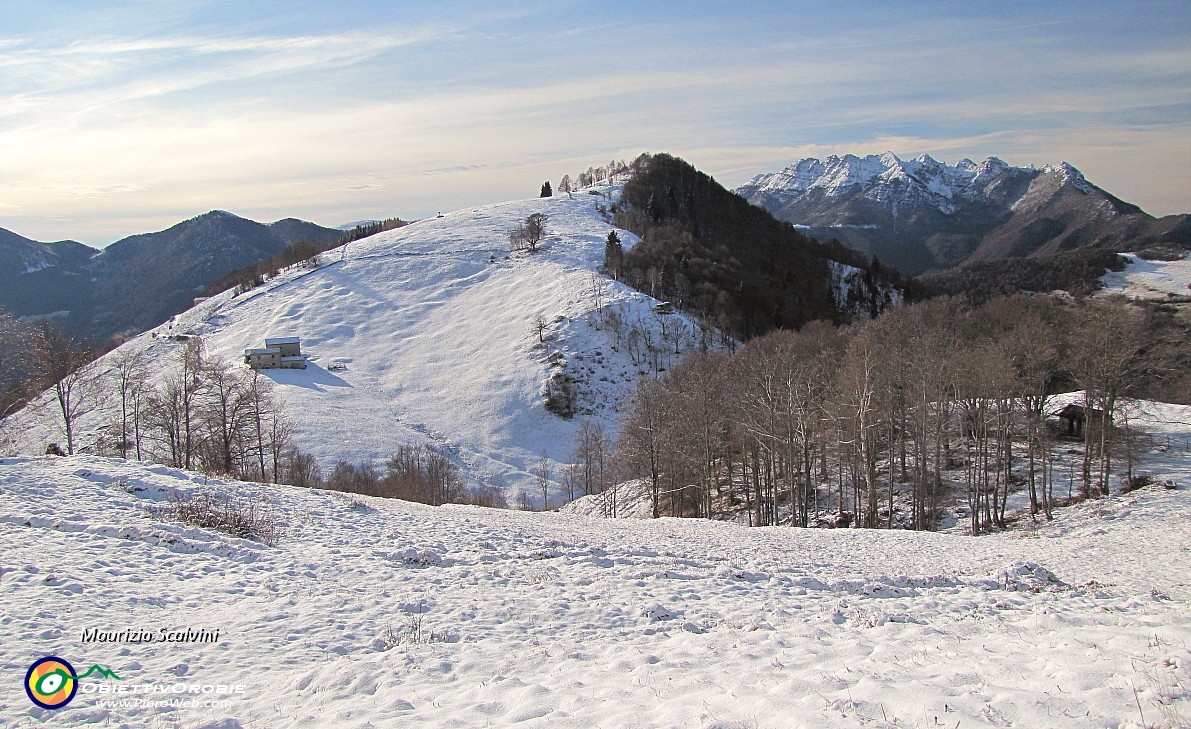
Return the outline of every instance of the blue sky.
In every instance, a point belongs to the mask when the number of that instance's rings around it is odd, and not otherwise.
[[[995,155],[1017,165],[1071,162],[1094,182],[1156,215],[1191,211],[1191,6],[1185,2],[577,2],[217,2],[201,0],[73,2],[0,0],[0,226],[43,241],[70,237],[98,246],[132,233],[158,229],[213,208],[264,221],[293,216],[328,225],[394,215],[408,219],[456,208],[534,195],[542,181],[647,151],[676,153],[731,187],[805,156],[892,151],[905,158],[926,152],[949,163]]]

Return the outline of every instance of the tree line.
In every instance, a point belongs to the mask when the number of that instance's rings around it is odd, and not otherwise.
[[[922,276],[921,281],[933,294],[952,295],[963,295],[977,304],[999,296],[1005,296],[1020,292],[1047,292],[1063,290],[1077,296],[1088,296],[1102,287],[1101,277],[1108,271],[1122,271],[1126,266],[1127,260],[1113,251],[1082,249],[1057,254],[972,262],[957,268]]]
[[[324,488],[350,493],[412,501],[436,506],[449,503],[468,504],[502,508],[508,506],[499,490],[484,485],[468,488],[447,451],[424,444],[407,444],[399,446],[385,462],[382,470],[371,461],[355,464],[340,459],[322,484]]]
[[[637,479],[648,490],[655,515],[710,517],[746,511],[749,523],[933,529],[950,493],[961,494],[973,534],[1007,525],[1008,496],[1020,487],[1028,490],[1030,514],[1048,516],[1063,497],[1055,488],[1056,435],[1046,424],[1055,392],[1083,389],[1082,411],[1086,414],[1079,479],[1080,496],[1107,494],[1114,469],[1122,465],[1133,479],[1131,451],[1118,457],[1126,441],[1122,405],[1132,395],[1144,362],[1145,312],[1121,300],[1098,299],[1069,304],[1052,298],[1018,296],[991,300],[977,307],[946,297],[890,309],[877,319],[839,326],[817,321],[797,331],[780,330],[752,340],[735,353],[696,352],[663,376],[642,381],[628,404],[615,453],[621,479]]]
[[[21,396],[5,399],[7,416],[35,393],[44,391],[63,438],[47,445],[46,454],[70,455],[83,450],[104,456],[150,460],[178,468],[249,481],[282,483],[434,504],[454,503],[505,506],[502,495],[493,488],[468,488],[447,453],[424,445],[400,445],[385,462],[383,472],[370,462],[356,465],[340,460],[325,478],[314,456],[300,451],[294,440],[294,426],[271,380],[260,373],[208,354],[200,337],[181,335],[158,342],[177,349],[160,376],[151,370],[147,351],[128,346],[98,360],[91,349],[45,319],[34,327],[23,327],[0,309],[0,381],[18,378]],[[102,426],[83,434],[78,427],[85,417],[102,414]]]
[[[630,166],[623,161],[614,160],[605,165],[594,167],[588,167],[586,171],[580,173],[573,178],[568,174],[564,174],[557,187],[559,193],[570,194],[579,190],[589,188],[597,184],[610,183],[617,177],[630,171]],[[550,197],[553,193],[548,181],[542,185],[541,197]]]
[[[92,350],[44,319],[36,326],[18,332],[7,344],[17,345],[27,390],[49,394],[45,406],[52,410],[64,439],[47,445],[47,453],[73,454],[84,449],[100,455],[153,461],[177,467],[246,480],[269,482],[293,482],[296,463],[303,460],[292,442],[293,427],[273,389],[272,382],[255,371],[247,370],[206,354],[201,338],[182,336],[167,340],[178,348],[163,376],[153,377],[146,350],[126,347],[97,360]],[[101,415],[103,423],[99,428],[83,435],[78,429],[85,416]]]

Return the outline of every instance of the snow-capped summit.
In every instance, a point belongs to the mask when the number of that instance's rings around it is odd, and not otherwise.
[[[879,155],[870,155],[862,158],[849,154],[842,157],[831,155],[822,162],[814,158],[803,159],[777,173],[759,175],[738,190],[747,198],[769,194],[786,195],[820,189],[830,198],[856,194],[858,185],[860,194],[871,194],[872,199],[885,199],[889,195],[884,192],[872,192],[873,188],[894,183],[904,186],[900,198],[927,201],[944,212],[955,212],[949,201],[956,199],[973,199],[981,194],[980,185],[1012,168],[997,157],[986,158],[978,165],[966,158],[953,167],[924,154],[905,161],[890,151]]]
[[[784,220],[805,227],[817,238],[832,238],[875,255],[911,275],[949,268],[971,260],[1054,253],[1077,247],[1112,247],[1123,238],[1162,238],[1177,226],[1179,220],[1160,222],[1098,188],[1067,161],[1039,168],[1014,166],[992,155],[977,163],[965,157],[953,166],[922,153],[909,160],[889,152],[861,157],[850,155],[802,159],[778,172],[758,175],[736,192]]]
[[[1093,193],[1097,188],[1087,181],[1083,174],[1077,169],[1066,161],[1062,161],[1057,165],[1045,165],[1042,170],[1044,174],[1056,174],[1060,176],[1063,183],[1071,185],[1085,193]]]

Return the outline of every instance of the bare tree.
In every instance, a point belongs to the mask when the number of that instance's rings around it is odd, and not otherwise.
[[[603,428],[599,423],[591,420],[583,420],[576,435],[574,461],[580,465],[584,495],[598,494],[603,491],[607,484],[606,480],[610,453],[610,444]]]
[[[254,421],[252,387],[242,370],[233,368],[219,358],[204,361],[201,375],[204,385],[201,407],[204,441],[204,471],[228,475],[247,477],[244,461],[250,444],[251,427]]]
[[[269,407],[264,411],[265,421],[268,425],[266,444],[269,456],[272,462],[273,479],[276,483],[279,479],[278,474],[283,472],[283,464],[286,458],[286,454],[296,450],[293,444],[293,439],[295,427],[293,422],[284,411],[278,401],[272,400]],[[314,464],[316,481],[321,477],[317,470],[317,463]]]
[[[292,426],[285,416],[273,390],[272,381],[255,369],[244,377],[244,396],[247,407],[247,440],[251,442],[245,446],[246,457],[251,457],[254,461],[256,478],[263,481],[281,482],[287,452],[291,451]]]
[[[1085,443],[1082,479],[1084,493],[1106,495],[1110,489],[1113,438],[1112,421],[1118,400],[1124,395],[1135,372],[1138,354],[1141,349],[1142,322],[1138,310],[1121,297],[1085,301],[1078,311],[1073,339],[1073,370],[1077,380],[1084,391]],[[1092,460],[1098,461],[1096,473],[1092,472]]]
[[[577,463],[568,463],[563,470],[563,481],[566,487],[568,495],[568,501],[574,501],[576,492],[582,489],[582,477],[580,465]]]
[[[1049,520],[1052,515],[1051,494],[1046,465],[1049,460],[1050,438],[1045,422],[1053,382],[1059,376],[1062,357],[1064,322],[1061,311],[1049,298],[1006,297],[988,302],[981,310],[996,329],[995,335],[1016,371],[1020,410],[1025,422],[1029,469],[1030,512],[1033,517],[1041,510]]]
[[[733,418],[757,444],[759,457],[765,460],[766,479],[784,472],[791,513],[789,525],[808,526],[818,494],[813,473],[814,453],[827,420],[826,413],[833,375],[840,355],[838,338],[830,326],[811,325],[796,333],[777,332],[753,341],[739,353],[735,377],[741,382]],[[777,483],[767,483],[763,492],[755,493],[758,523],[772,523],[776,517]]]
[[[148,373],[145,362],[144,351],[127,346],[114,351],[109,359],[120,403],[118,426],[118,449],[122,458],[127,458],[130,447],[129,439],[131,426],[132,443],[137,459],[141,459],[141,423],[142,401],[147,389]]]
[[[525,228],[526,240],[530,252],[534,252],[546,234],[547,229],[548,215],[541,213],[533,213],[527,217],[524,224]]]
[[[726,356],[719,353],[698,353],[679,364],[670,374],[673,386],[672,415],[685,425],[682,439],[670,438],[672,454],[683,462],[679,469],[687,474],[681,496],[683,503],[682,509],[695,516],[712,517],[714,497],[721,495],[726,435],[729,431],[729,404],[726,397],[729,373]]]
[[[877,466],[882,407],[881,401],[881,368],[885,355],[870,326],[859,329],[850,341],[841,375],[841,405],[850,428],[849,446],[856,459],[852,481],[856,490],[857,517],[860,524],[867,527],[879,526]]]
[[[542,508],[544,512],[550,510],[549,501],[549,490],[551,471],[551,462],[547,452],[543,449],[533,473],[537,481],[542,494]]]
[[[664,440],[664,422],[661,403],[665,394],[661,381],[650,378],[641,381],[631,399],[621,428],[620,445],[616,454],[626,471],[646,478],[649,484],[653,517],[661,517],[662,466],[666,448]],[[578,460],[569,467],[578,472],[582,461]],[[574,479],[582,484],[582,477]]]
[[[519,224],[510,231],[508,236],[509,240],[509,247],[511,252],[516,253],[527,249],[526,234],[524,224]]]
[[[525,250],[534,253],[545,236],[548,216],[542,213],[532,213],[509,233],[510,249],[515,252]]]
[[[466,500],[467,493],[457,468],[451,461],[447,452],[425,445],[403,445],[398,447],[386,462],[386,475],[375,484],[372,490],[359,492],[379,496],[403,499],[436,505],[447,503],[459,503]]]
[[[202,341],[194,337],[186,341],[178,353],[174,368],[168,373],[147,403],[146,421],[161,446],[165,449],[169,464],[178,468],[192,469],[199,440],[199,429],[198,408],[203,385],[202,372],[204,359]]]
[[[532,324],[532,331],[537,337],[540,343],[544,343],[546,340],[546,331],[548,327],[548,323],[545,317],[540,313],[534,316]]]
[[[284,455],[281,474],[278,478],[281,482],[300,487],[315,488],[321,487],[323,483],[320,467],[314,457],[295,448],[291,448]]]
[[[716,509],[746,508],[752,525],[783,523],[787,508],[792,526],[828,521],[836,526],[935,528],[949,493],[947,475],[965,485],[972,533],[1006,527],[1011,491],[1028,484],[1032,512],[1050,513],[1052,447],[1045,421],[1050,394],[1073,376],[1086,392],[1084,491],[1093,494],[1106,489],[1120,445],[1120,424],[1128,433],[1134,414],[1126,408],[1141,367],[1142,321],[1135,305],[1096,299],[1072,309],[1062,304],[1013,297],[973,308],[958,300],[936,299],[911,306],[892,307],[874,321],[842,328],[813,323],[796,332],[776,332],[754,340],[729,358],[693,355],[639,385],[622,420],[616,459],[625,476],[642,479],[651,493],[655,515],[706,516]],[[589,425],[577,435],[575,462],[586,494],[609,484],[592,473],[599,449]],[[659,355],[642,328],[622,336],[624,349],[639,367]],[[838,487],[835,518],[823,519],[818,503],[824,482],[826,501]],[[1126,446],[1123,463],[1132,472],[1132,451]]]
[[[53,391],[66,441],[68,454],[73,454],[75,447],[75,427],[79,419],[97,406],[96,391],[97,381],[92,363],[93,354],[90,348],[78,342],[70,335],[57,327],[47,319],[42,321],[34,331],[32,355],[32,364],[39,384]]]

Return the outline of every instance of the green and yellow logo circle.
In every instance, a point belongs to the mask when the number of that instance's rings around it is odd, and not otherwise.
[[[78,689],[78,685],[73,667],[70,663],[61,658],[50,656],[39,659],[28,668],[25,683],[25,689],[30,699],[38,706],[51,710],[61,708],[69,703],[74,697]]]

